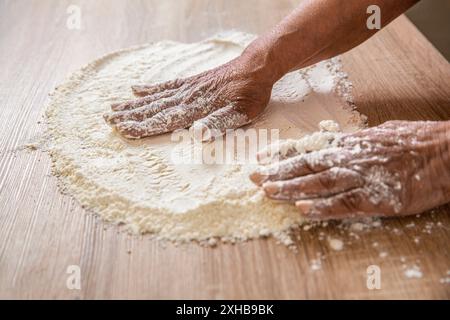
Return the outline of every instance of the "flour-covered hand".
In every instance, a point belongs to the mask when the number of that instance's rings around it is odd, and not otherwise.
[[[126,138],[137,139],[169,132],[179,129],[192,127],[195,132],[199,132],[201,140],[209,140],[224,133],[228,129],[234,129],[242,126],[250,122],[263,111],[269,101],[274,81],[269,80],[262,68],[256,68],[251,64],[246,56],[243,55],[219,67],[185,79],[178,79],[160,84],[136,86],[132,87],[134,94],[142,98],[112,105],[112,112],[104,115],[105,121],[116,128],[118,132]]]
[[[262,187],[268,197],[279,200],[292,201],[304,216],[313,219],[336,219],[360,216],[388,216],[416,214],[450,201],[450,122],[421,122],[391,121],[379,126],[340,136],[335,147],[298,155],[261,167],[249,177],[253,182]]]

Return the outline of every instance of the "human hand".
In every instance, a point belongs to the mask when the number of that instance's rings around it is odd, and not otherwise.
[[[263,111],[269,101],[273,84],[261,69],[255,69],[246,56],[242,56],[216,68],[188,78],[169,81],[161,84],[138,86],[132,86],[133,93],[142,98],[112,105],[112,112],[105,114],[104,118],[106,122],[116,128],[119,133],[128,139],[137,139],[169,132],[179,129],[191,127],[200,134],[201,141],[210,140],[215,136],[221,135],[228,129],[234,129],[249,123]]]
[[[267,196],[274,199],[294,202],[303,216],[313,219],[336,219],[360,216],[390,216],[414,214],[419,213],[450,201],[450,122],[424,122],[390,121],[379,126],[340,136],[335,147],[303,154],[290,154],[288,158],[264,167],[259,167],[250,177],[252,181],[263,188]]]

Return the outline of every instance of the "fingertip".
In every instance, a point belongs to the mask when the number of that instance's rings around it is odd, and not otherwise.
[[[259,164],[266,164],[270,163],[270,158],[266,150],[262,150],[256,154],[256,159]]]
[[[149,90],[148,86],[140,85],[134,85],[132,86],[131,87],[132,91],[135,96],[143,97],[149,95]]]
[[[209,142],[214,140],[214,138],[210,129],[206,124],[201,121],[195,121],[189,130],[191,135],[194,139],[195,140],[201,142]]]
[[[269,152],[267,148],[266,150],[263,150],[257,153],[256,158],[257,161],[259,165],[271,165],[276,163],[280,161],[280,159],[279,154],[275,154]]]
[[[300,200],[295,202],[295,205],[303,216],[308,216],[309,218],[313,210],[314,205],[314,201],[312,200]]]
[[[249,176],[249,178],[255,185],[260,186],[261,186],[260,181],[260,177],[259,173],[255,172],[252,172]]]
[[[110,117],[110,113],[105,113],[102,115],[105,122],[109,123],[109,121],[108,121]]]
[[[280,193],[281,189],[281,185],[277,182],[265,182],[267,183],[263,183],[262,187],[268,197],[273,197]]]
[[[205,142],[211,142],[224,135],[225,133],[224,131],[217,129],[214,128],[214,124],[206,118],[202,119],[194,122],[190,129],[191,134],[196,141]]]
[[[110,112],[107,113],[103,114],[103,118],[106,123],[110,125],[114,125],[113,120],[112,121],[114,113]]]
[[[115,103],[111,104],[111,110],[114,111],[121,111],[125,108],[126,104],[127,103],[122,102],[120,103]]]
[[[267,181],[267,176],[262,173],[261,169],[257,169],[249,175],[250,180],[255,184],[258,186],[262,186],[265,181]]]
[[[143,137],[143,135],[140,129],[134,125],[129,122],[123,122],[115,125],[115,129],[124,137],[128,139],[135,139],[133,140],[139,139]]]

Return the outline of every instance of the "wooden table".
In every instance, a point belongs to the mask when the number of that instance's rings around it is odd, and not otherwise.
[[[259,240],[241,244],[207,248],[194,244],[177,247],[152,241],[146,236],[130,236],[111,226],[107,226],[94,216],[86,213],[70,197],[59,194],[56,179],[50,175],[50,158],[43,152],[25,150],[23,146],[38,139],[44,128],[39,123],[48,99],[47,94],[71,72],[100,55],[131,45],[164,39],[196,41],[223,29],[236,28],[248,32],[261,33],[281,19],[298,1],[224,1],[112,1],[0,0],[0,294],[0,298],[201,298],[303,299],[308,298],[450,298],[449,272],[450,268],[450,205],[445,206],[420,217],[382,220],[383,227],[354,233],[334,224],[299,232],[298,254],[271,240]],[[401,17],[386,29],[360,47],[344,56],[344,66],[354,84],[355,101],[361,112],[368,115],[370,126],[390,119],[429,120],[450,119],[450,66],[405,17]],[[369,290],[366,285],[366,270],[369,265],[378,265],[381,270],[381,290]],[[71,264],[81,267],[81,290],[69,290],[66,285],[67,269]],[[69,30],[66,25],[68,4],[77,5],[81,10],[81,30]],[[345,241],[344,251],[330,250],[326,239],[331,236]],[[416,264],[424,275],[420,278],[408,278],[404,270]],[[321,256],[321,269],[315,270],[310,266]]]

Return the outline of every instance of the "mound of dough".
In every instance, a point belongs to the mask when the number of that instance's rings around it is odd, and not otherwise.
[[[59,178],[63,188],[81,204],[107,221],[124,224],[135,233],[152,233],[156,238],[177,241],[218,239],[233,241],[272,235],[282,237],[291,227],[301,224],[302,219],[293,205],[270,201],[247,177],[256,164],[237,162],[222,164],[199,164],[173,160],[176,153],[189,146],[189,138],[180,143],[174,142],[172,134],[168,134],[136,141],[129,141],[119,136],[104,122],[102,115],[109,110],[112,103],[134,98],[129,87],[134,84],[153,83],[196,74],[224,63],[239,55],[254,36],[236,32],[228,32],[200,42],[188,44],[164,41],[115,52],[93,62],[74,74],[52,94],[52,99],[47,111],[49,149],[53,162],[54,172]],[[303,70],[288,74],[275,85],[270,103],[264,115],[248,127],[262,129],[279,129],[279,139],[294,139],[315,131],[320,120],[329,119],[336,121],[343,131],[352,131],[364,126],[364,120],[350,105],[350,86],[336,58]]]

